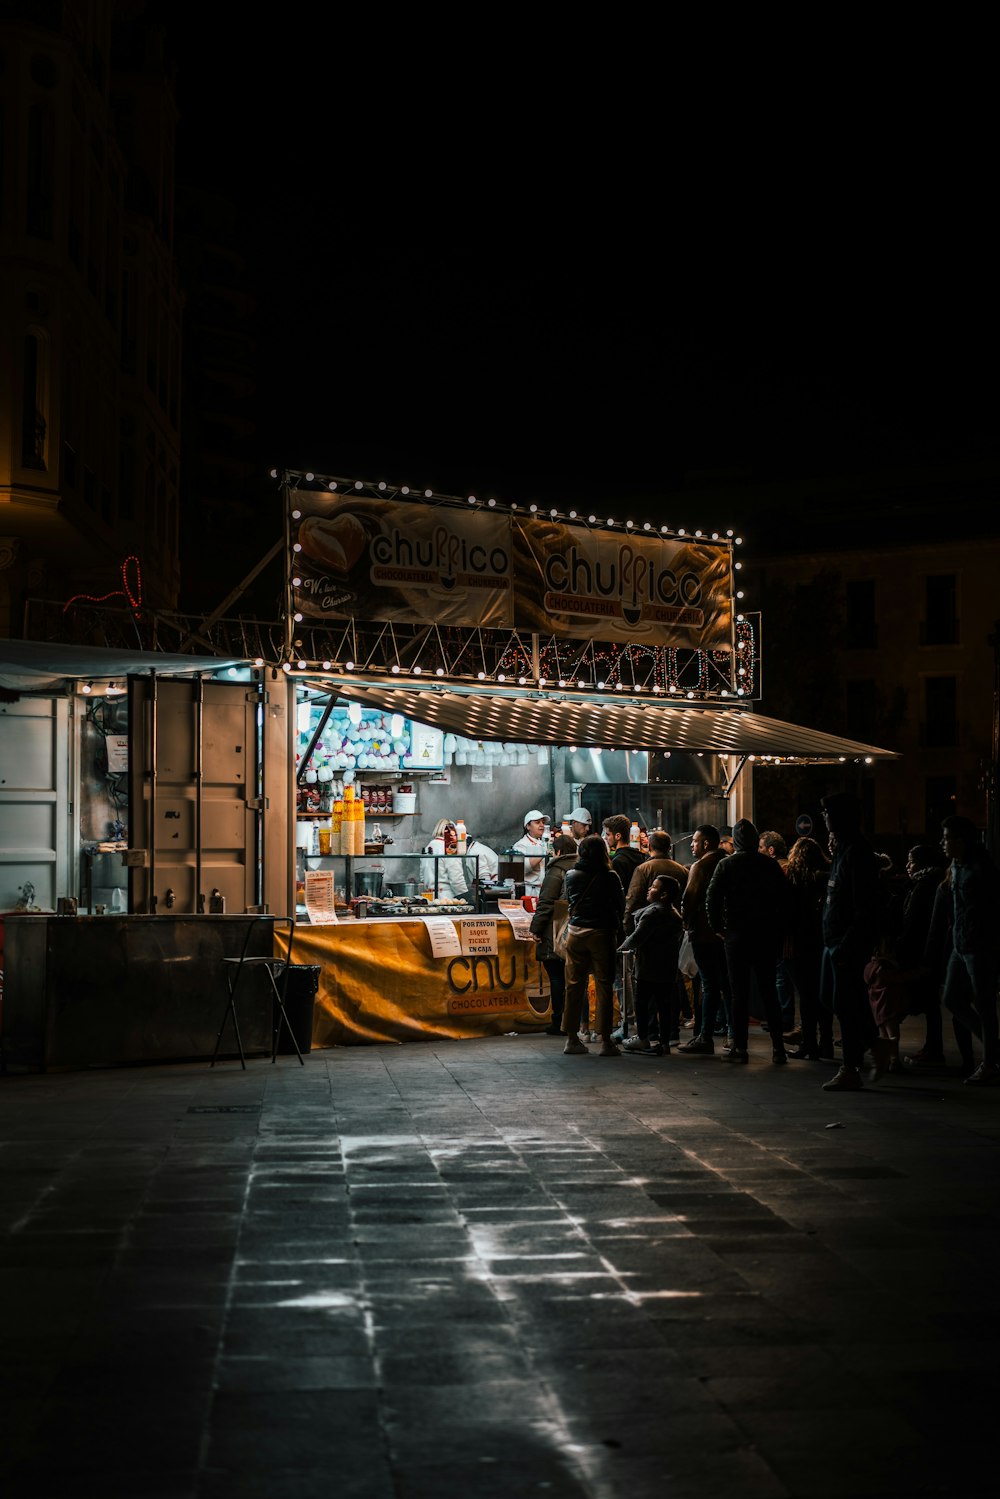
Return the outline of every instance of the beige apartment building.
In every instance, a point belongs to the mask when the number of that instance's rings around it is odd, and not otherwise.
[[[901,844],[939,836],[940,818],[956,810],[987,828],[995,760],[997,621],[1000,616],[1000,540],[995,535],[948,540],[949,516],[945,506],[940,517],[941,539],[913,542],[901,524],[899,540],[868,544],[856,524],[851,545],[748,560],[749,588],[763,615],[763,710],[781,716],[798,717],[822,729],[898,751],[900,760],[872,766],[866,773],[869,826],[874,834]]]
[[[124,603],[124,592],[140,586],[145,605],[170,609],[177,600],[181,300],[173,247],[175,107],[157,35],[136,11],[99,0],[66,6],[25,2],[5,7],[0,34],[0,338],[0,636],[21,636],[29,600],[64,601],[79,593]]]

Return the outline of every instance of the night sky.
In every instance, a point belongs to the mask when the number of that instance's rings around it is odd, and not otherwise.
[[[179,163],[184,178],[224,187],[238,203],[261,308],[259,374],[261,458],[271,464],[514,499],[605,501],[609,513],[702,524],[704,519],[672,512],[677,486],[708,470],[757,481],[997,458],[997,297],[987,205],[973,188],[975,163],[924,150],[920,129],[876,143],[839,135],[835,118],[807,149],[808,122],[748,146],[738,129],[714,142],[689,127],[677,143],[652,97],[638,114],[613,101],[573,114],[562,92],[525,124],[522,89],[494,108],[476,92],[486,77],[442,93],[440,76],[382,74],[377,54],[308,60],[300,36],[259,38],[238,69],[225,66],[227,32],[209,27],[192,46],[171,20],[182,118]]]

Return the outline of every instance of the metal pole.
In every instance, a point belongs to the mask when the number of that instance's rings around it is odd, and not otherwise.
[[[987,800],[987,823],[986,827],[987,845],[995,859],[1000,849],[1000,806],[998,802],[998,779],[1000,775],[1000,620],[997,620],[989,640],[993,647],[994,657],[991,750],[990,763],[987,770],[986,784]]]
[[[195,741],[195,884],[193,895],[193,912],[204,914],[204,897],[202,889],[202,814],[204,749],[203,742],[204,720],[204,682],[199,675],[196,680],[195,691],[196,734]]]
[[[149,854],[148,867],[147,910],[151,915],[156,913],[155,877],[156,865],[156,825],[157,747],[157,678],[155,669],[151,669],[149,706],[150,716],[150,787],[148,817],[148,844]]]

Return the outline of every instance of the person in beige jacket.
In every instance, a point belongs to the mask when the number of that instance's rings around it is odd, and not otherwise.
[[[648,893],[653,880],[661,875],[669,876],[677,881],[682,892],[689,876],[687,868],[674,860],[672,840],[668,832],[657,829],[649,833],[649,857],[647,861],[637,866],[632,875],[626,897],[624,928],[627,935],[633,932],[637,913],[648,903]]]

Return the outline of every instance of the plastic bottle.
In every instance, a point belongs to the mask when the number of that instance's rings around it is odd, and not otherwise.
[[[633,821],[631,825],[629,841],[630,847],[639,849],[640,844],[640,830],[637,822]]]
[[[111,900],[111,911],[119,913],[124,911],[124,898],[122,889],[116,886],[113,890]]]
[[[464,854],[467,848],[467,831],[464,821],[460,818],[456,820],[455,826],[457,841],[457,853]]]

